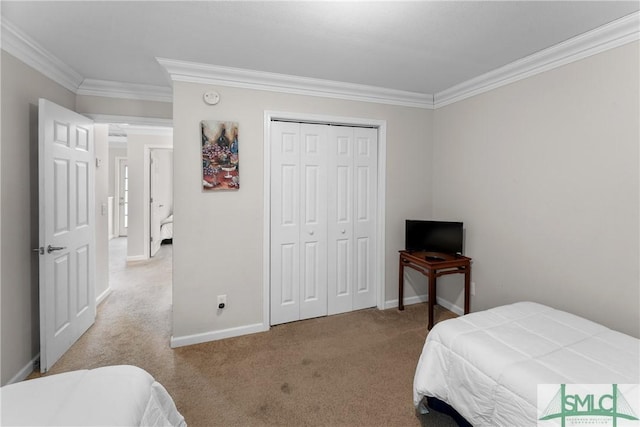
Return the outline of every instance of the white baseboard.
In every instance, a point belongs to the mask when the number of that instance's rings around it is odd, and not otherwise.
[[[96,299],[96,306],[100,305],[110,294],[112,291],[111,287],[108,287],[105,291],[100,294]]]
[[[425,294],[426,295],[421,295],[410,297],[404,297],[404,305],[410,305],[427,302],[429,297]],[[385,301],[385,306],[384,304],[385,309],[398,308],[398,299],[391,300]]]
[[[451,303],[450,302],[443,299],[436,297],[437,304],[454,313],[459,315],[463,315],[464,314],[464,310],[460,307]]]
[[[145,261],[146,261],[150,258],[148,258],[144,255],[136,255],[132,256],[127,256],[126,261],[127,259],[127,263]]]
[[[173,348],[202,343],[240,336],[261,332],[265,332],[269,330],[269,326],[261,323],[249,325],[233,328],[217,331],[213,331],[192,335],[177,337],[171,337],[171,348]]]
[[[27,364],[12,378],[9,381],[6,385],[17,383],[22,381],[26,379],[34,370],[34,365],[36,361],[40,358],[40,353],[39,353]]]
[[[460,307],[451,303],[450,302],[438,297],[436,297],[437,304],[456,314],[461,315],[464,313],[464,310]],[[411,305],[419,303],[423,303],[428,301],[428,294],[409,297],[404,297],[404,305]],[[398,299],[391,300],[385,301],[385,309],[396,308],[398,307]]]

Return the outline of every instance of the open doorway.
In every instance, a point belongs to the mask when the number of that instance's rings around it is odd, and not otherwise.
[[[150,257],[154,257],[159,250],[162,244],[172,244],[173,236],[173,148],[151,148],[149,151],[150,172],[149,177],[149,187],[150,199],[149,208],[150,218],[149,222],[150,226],[149,235],[150,233],[149,250]]]
[[[110,251],[110,257],[117,256],[116,265],[128,265],[132,263],[147,262],[156,254],[162,242],[171,242],[172,237],[173,189],[173,140],[172,129],[167,126],[138,125],[121,123],[113,124],[109,124],[109,168],[110,230],[109,236],[110,240],[119,239],[117,251]]]

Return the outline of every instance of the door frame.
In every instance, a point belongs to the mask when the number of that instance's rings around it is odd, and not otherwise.
[[[386,195],[386,120],[289,112],[271,111],[266,110],[264,114],[264,145],[263,150],[264,166],[263,183],[264,187],[263,244],[263,326],[265,331],[270,328],[270,312],[271,238],[271,231],[270,227],[271,219],[271,152],[270,148],[271,122],[278,119],[292,121],[352,126],[364,126],[376,128],[378,132],[378,156],[377,205],[376,209],[377,215],[376,235],[377,245],[375,258],[377,266],[375,282],[376,290],[376,305],[378,309],[384,309],[385,293],[385,217]]]
[[[150,240],[151,234],[150,230],[151,224],[151,216],[150,201],[151,193],[150,189],[151,155],[151,151],[157,149],[169,149],[173,150],[173,145],[155,144],[144,144],[143,151],[143,197],[144,203],[143,208],[142,219],[144,250],[143,260],[148,260],[151,258],[150,253]]]
[[[121,161],[128,161],[128,157],[116,156],[114,159],[115,174],[114,193],[114,204],[113,227],[116,232],[114,233],[116,237],[123,237],[127,235],[121,234],[120,211],[120,207],[119,202],[121,196],[120,187],[121,182],[120,173]]]
[[[173,155],[173,146],[168,146],[164,145],[160,146],[145,145],[145,164],[148,165],[148,190],[149,196],[147,199],[148,221],[148,231],[149,237],[147,240],[147,245],[149,258],[153,257],[151,248],[152,244],[151,238],[152,236],[152,219],[153,211],[151,205],[152,204],[151,199],[153,195],[153,183],[151,161],[153,151],[164,150],[170,151]],[[171,162],[171,166],[173,169],[173,156]],[[172,187],[173,185],[173,176],[172,178]]]

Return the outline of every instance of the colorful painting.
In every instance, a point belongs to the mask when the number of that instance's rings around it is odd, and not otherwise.
[[[201,121],[202,155],[202,182],[203,190],[207,191],[224,190],[238,190],[240,186],[239,177],[238,144],[238,123],[234,122],[208,121]]]

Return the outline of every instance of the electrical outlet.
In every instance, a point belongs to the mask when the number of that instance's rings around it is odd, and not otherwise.
[[[474,296],[476,295],[476,286],[475,282],[471,282],[471,286],[470,291],[471,295]]]
[[[226,307],[227,301],[227,296],[225,295],[218,295],[217,299],[218,305],[218,309],[223,309]]]

